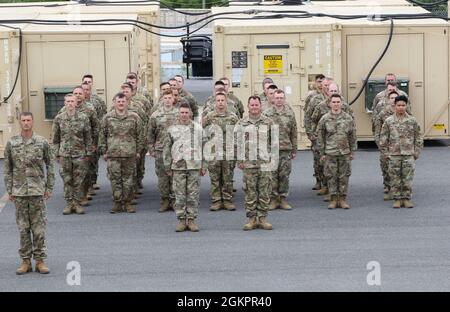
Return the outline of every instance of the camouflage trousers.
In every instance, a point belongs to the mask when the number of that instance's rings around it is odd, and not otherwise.
[[[327,155],[324,165],[324,174],[326,177],[329,191],[330,195],[341,195],[346,196],[348,188],[349,178],[351,174],[351,163],[350,154],[345,155],[341,155],[337,156]]]
[[[43,196],[24,196],[22,197],[16,197],[15,203],[16,211],[16,221],[19,229],[20,237],[20,245],[19,254],[22,259],[31,259],[32,257],[36,260],[42,260],[47,257],[46,252],[45,236],[47,221],[47,214],[46,207]]]
[[[253,217],[266,217],[268,214],[270,199],[271,187],[272,171],[263,171],[259,168],[244,168],[243,182],[245,195],[245,202],[246,216],[250,218]]]
[[[200,170],[173,170],[173,188],[175,196],[175,203],[174,208],[176,215],[178,219],[196,219],[198,215],[199,208],[200,190]]]
[[[94,161],[94,157],[92,155],[87,163],[86,169],[86,171],[84,175],[84,179],[82,184],[83,196],[84,197],[86,196],[89,190],[89,189],[92,185],[92,178],[95,171]]]
[[[392,195],[394,200],[405,199],[411,199],[412,189],[412,183],[414,175],[415,167],[415,160],[413,156],[390,156],[388,161],[389,165],[390,187],[390,191]]]
[[[98,152],[96,151],[92,154],[91,158],[92,156],[91,175],[91,186],[97,183],[98,175],[98,168],[99,158],[100,156]]]
[[[208,168],[209,173],[211,182],[210,192],[211,202],[226,201],[231,201],[233,194],[233,185],[232,166],[229,161],[223,160],[217,160],[209,163]]]
[[[85,180],[85,175],[87,174],[88,162],[82,157],[75,158],[69,157],[63,157],[60,166],[60,174],[64,184],[64,197],[67,203],[73,202],[80,203],[84,195],[83,184]]]
[[[319,182],[320,182],[322,186],[326,186],[327,185],[325,180],[324,173],[324,167],[323,163],[320,159],[320,152],[319,147],[317,143],[317,140],[316,140],[312,142],[313,160],[314,175]]]
[[[168,176],[165,169],[164,165],[163,156],[161,155],[157,155],[155,159],[155,172],[158,178],[158,185],[160,193],[161,199],[165,199],[174,198],[172,177]]]
[[[279,151],[279,157],[278,168],[272,172],[272,190],[271,195],[273,199],[279,196],[283,197],[287,197],[289,193],[289,182],[291,170],[292,170],[291,151]]]
[[[383,182],[384,187],[390,188],[390,181],[388,169],[389,168],[389,164],[387,159],[385,159],[385,155],[382,153],[380,153],[380,167],[382,172]]]
[[[147,149],[144,149],[140,151],[140,155],[141,157],[136,161],[137,175],[137,181],[135,181],[139,184],[142,183],[144,177],[145,171],[145,165]]]
[[[111,183],[113,198],[114,202],[129,202],[133,199],[135,192],[136,161],[134,157],[124,157],[122,158],[108,158],[107,163],[107,171],[108,177]]]

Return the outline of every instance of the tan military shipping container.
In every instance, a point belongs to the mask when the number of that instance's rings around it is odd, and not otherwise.
[[[277,85],[285,91],[289,103],[293,106],[299,127],[299,148],[307,148],[310,144],[306,136],[303,124],[303,114],[304,101],[314,81],[314,76],[321,73],[334,78],[338,83],[345,98],[349,101],[353,100],[363,84],[364,79],[386,46],[390,29],[390,22],[373,21],[366,18],[354,20],[344,20],[328,17],[315,17],[311,18],[258,19],[248,20],[219,20],[214,22],[213,34],[214,48],[214,77],[228,76],[231,80],[234,93],[245,102],[250,95],[262,92],[262,80],[266,77],[272,77]],[[384,57],[371,76],[371,80],[383,80],[386,73],[393,72],[408,86],[408,91],[412,104],[412,111],[427,139],[449,138],[448,128],[449,124],[449,30],[448,23],[439,19],[428,19],[424,20],[396,20],[391,46]],[[394,1],[399,4],[395,6],[384,1],[364,1],[334,2],[314,2],[299,6],[244,7],[214,8],[213,13],[252,9],[277,11],[300,10],[316,13],[351,15],[402,14],[415,14],[428,12],[421,8],[413,7],[405,1]],[[358,140],[372,140],[371,123],[371,112],[366,106],[364,92],[352,106],[356,117]],[[243,14],[232,17],[251,17],[255,15]],[[259,12],[258,18],[266,14]]]
[[[1,4],[0,9],[0,17],[5,18],[16,18],[17,12],[21,14],[30,14],[35,17],[36,14],[55,15],[52,19],[69,20],[78,20],[88,18],[89,15],[94,16],[99,19],[125,19],[129,18],[129,14],[136,14],[139,22],[155,25],[160,25],[160,13],[158,5],[141,4],[137,5],[86,5],[71,1],[72,2],[26,3],[21,3]],[[138,57],[139,58],[137,71],[138,71],[142,85],[154,94],[159,91],[160,73],[160,39],[158,35],[137,28],[136,33],[137,37]],[[159,28],[141,25],[155,33],[159,33]],[[51,5],[46,7],[43,5]]]
[[[20,104],[22,95],[21,92],[21,79],[18,80],[12,96],[5,103],[5,99],[11,94],[17,73],[19,52],[19,39],[18,32],[4,27],[0,27],[0,156],[2,159],[5,146],[10,137],[16,134],[18,130],[17,116],[20,111]]]
[[[56,101],[61,99],[65,93],[71,92],[73,87],[80,84],[82,75],[89,73],[94,76],[94,92],[104,98],[109,105],[129,71],[137,71],[139,63],[138,56],[136,27],[130,25],[108,26],[91,26],[69,25],[60,26],[21,24],[23,46],[21,60],[21,67],[19,81],[22,88],[16,90],[22,96],[1,107],[0,114],[5,115],[9,106],[14,112],[31,111],[34,116],[34,127],[36,132],[50,139],[53,116],[59,108]],[[136,18],[136,15],[120,15],[129,18]],[[50,19],[51,16],[40,15],[40,18]],[[12,54],[18,55],[17,45]],[[18,119],[14,120],[17,129]],[[5,136],[1,141],[6,142],[7,138]],[[14,74],[15,78],[17,68],[16,64]]]

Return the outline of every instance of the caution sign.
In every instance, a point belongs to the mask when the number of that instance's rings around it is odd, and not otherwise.
[[[444,130],[446,129],[445,124],[434,124],[433,127],[434,130]]]
[[[264,74],[282,74],[283,72],[283,62],[282,55],[264,55]]]

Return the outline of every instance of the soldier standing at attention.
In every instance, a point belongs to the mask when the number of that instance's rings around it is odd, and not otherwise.
[[[99,151],[107,163],[107,167],[108,177],[111,183],[114,203],[111,213],[119,213],[124,209],[129,213],[133,213],[137,211],[130,205],[134,197],[136,168],[136,159],[142,156],[139,153],[142,149],[144,135],[140,117],[135,113],[128,110],[129,99],[122,93],[117,93],[113,99],[114,109],[106,114],[101,123],[101,130],[99,144]]]
[[[88,117],[84,114],[76,110],[76,100],[74,94],[68,94],[64,97],[66,110],[62,113],[57,115],[53,122],[52,136],[53,140],[54,154],[61,167],[60,173],[64,184],[64,197],[67,204],[63,211],[64,216],[75,212],[78,214],[84,214],[84,209],[80,206],[83,196],[83,183],[89,162],[89,159],[92,155],[92,144],[90,123]]]
[[[99,122],[101,121],[103,117],[107,112],[107,106],[105,102],[102,98],[92,91],[93,85],[93,76],[89,74],[83,76],[82,80],[82,84],[89,84],[91,87],[90,92],[90,98],[87,99],[94,107],[96,111]],[[93,163],[95,166],[95,171],[92,177],[93,190],[97,190],[101,187],[97,184],[98,174],[98,165],[99,157],[98,152],[94,152],[92,156],[93,158]],[[98,145],[98,142],[95,142],[95,145]]]
[[[333,209],[340,207],[344,209],[350,208],[346,200],[349,178],[351,174],[351,162],[354,157],[353,152],[357,149],[356,136],[356,128],[352,116],[342,110],[342,97],[338,94],[332,94],[330,100],[330,106],[331,110],[320,119],[317,132],[317,138],[320,151],[321,159],[324,163],[324,174],[326,178],[330,195],[330,202],[328,208]]]
[[[233,94],[233,92],[229,90],[230,88],[230,81],[227,77],[223,77],[223,78],[218,79],[223,82],[228,101],[232,102],[238,114],[237,118],[242,119],[245,112],[244,106],[241,100]]]
[[[279,126],[279,159],[278,166],[272,174],[272,189],[270,206],[270,210],[278,208],[289,210],[293,208],[291,206],[287,201],[287,197],[289,193],[289,180],[292,167],[292,159],[295,159],[297,152],[297,125],[295,117],[291,110],[288,110],[286,104],[284,91],[279,89],[275,91],[274,98],[274,105],[262,114],[270,118],[274,123],[274,124]]]
[[[270,148],[270,134],[273,123],[271,119],[262,115],[262,107],[260,98],[257,96],[250,96],[248,102],[248,109],[249,115],[240,120],[235,129],[237,137],[238,150],[237,165],[243,172],[243,180],[245,196],[245,203],[246,215],[249,219],[242,229],[246,231],[261,228],[267,230],[272,230],[272,225],[266,221],[269,209],[271,186],[272,167],[270,163],[270,157],[259,144],[262,142],[267,142],[267,148]],[[244,157],[239,156],[239,144],[245,153]],[[245,142],[240,142],[243,138]]]
[[[396,91],[392,91],[389,95],[389,100],[390,104],[383,109],[377,116],[374,123],[374,139],[380,151],[380,165],[382,173],[384,190],[384,200],[391,200],[390,187],[389,179],[388,160],[384,154],[380,146],[380,136],[382,127],[386,119],[391,116],[395,113],[395,98],[400,95]]]
[[[227,98],[225,93],[216,93],[215,98],[215,110],[206,115],[203,121],[203,126],[205,135],[210,142],[217,140],[213,146],[211,153],[212,159],[208,160],[208,169],[211,180],[211,184],[210,195],[212,203],[210,210],[217,211],[223,208],[230,211],[235,210],[235,206],[232,201],[233,193],[233,176],[232,171],[234,168],[234,161],[226,159],[226,153],[227,147],[226,142],[227,134],[227,130],[233,131],[234,127],[239,119],[234,113],[228,111],[227,102]],[[233,166],[229,163],[233,161]]]
[[[48,274],[49,270],[44,261],[46,254],[45,234],[47,221],[46,216],[46,206],[44,201],[51,197],[54,184],[54,164],[50,147],[46,139],[33,133],[33,115],[29,112],[21,112],[20,117],[21,135],[13,136],[6,144],[4,155],[4,181],[10,201],[14,202],[16,209],[16,219],[20,235],[20,245],[19,254],[22,260],[21,266],[17,269],[16,274],[21,275],[32,271],[31,257],[36,260],[36,271],[42,274]]]
[[[192,111],[193,116],[194,118],[198,116],[198,104],[194,96],[189,92],[184,89],[183,88],[184,84],[184,80],[183,76],[179,75],[175,75],[174,78],[176,80],[177,84],[177,88],[179,91],[180,98],[185,99],[190,106]]]
[[[176,228],[176,232],[182,232],[187,229],[192,232],[196,232],[200,231],[195,221],[198,215],[199,207],[200,185],[200,176],[204,175],[206,171],[202,156],[202,149],[203,133],[201,125],[192,120],[192,112],[188,103],[182,103],[179,108],[179,117],[177,122],[168,129],[164,144],[163,156],[165,169],[168,175],[173,177],[173,188],[175,196],[175,210],[178,221]]]
[[[412,184],[415,168],[415,162],[419,157],[420,152],[423,148],[423,139],[420,132],[420,127],[415,118],[406,112],[408,100],[406,96],[399,95],[395,100],[395,114],[387,118],[384,123],[380,135],[380,146],[384,155],[389,160],[390,191],[394,201],[393,208],[399,208],[403,206],[406,208],[413,208],[413,204],[411,200],[412,188]]]
[[[178,110],[174,106],[174,98],[171,89],[165,91],[162,98],[163,100],[163,106],[158,110],[152,114],[149,124],[149,150],[150,156],[155,158],[155,171],[158,178],[158,183],[161,199],[159,212],[164,212],[174,207],[173,206],[174,197],[172,183],[172,178],[166,174],[163,158],[164,139],[167,133],[167,129],[177,121],[178,117]]]
[[[263,79],[262,83],[263,93],[262,91],[259,95],[261,102],[262,103],[266,101],[267,101],[267,89],[270,85],[274,84],[273,78],[267,77]]]
[[[326,77],[322,74],[319,74],[315,76],[315,83],[313,89],[308,94],[305,100],[305,104],[303,110],[305,114],[308,109],[311,101],[315,96],[316,96],[322,93],[322,82],[325,78]]]

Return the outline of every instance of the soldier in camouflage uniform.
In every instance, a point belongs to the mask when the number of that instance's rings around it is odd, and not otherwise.
[[[83,183],[89,162],[89,159],[92,155],[92,144],[90,123],[88,118],[85,114],[81,113],[76,110],[76,100],[74,94],[67,94],[65,97],[65,103],[66,111],[56,116],[53,122],[52,136],[53,140],[54,154],[57,160],[60,164],[60,173],[64,183],[64,197],[67,204],[63,211],[64,216],[75,212],[78,214],[84,214],[84,209],[80,206],[83,196]]]
[[[289,193],[289,181],[292,168],[292,159],[295,159],[297,151],[297,124],[294,114],[287,108],[284,90],[276,90],[274,96],[275,101],[273,106],[263,113],[263,115],[270,118],[279,128],[279,159],[278,166],[272,174],[272,189],[270,206],[270,210],[278,208],[289,210],[293,208],[291,206],[287,201],[287,197]]]
[[[315,132],[320,119],[323,116],[330,111],[330,100],[331,95],[335,94],[339,94],[339,86],[333,82],[329,84],[328,88],[325,89],[326,99],[320,103],[315,106],[314,111],[311,115],[312,131]],[[327,180],[326,181],[327,176],[323,173],[324,168],[323,165],[318,168],[323,170],[318,174],[321,175],[321,179],[324,184],[318,193],[320,195],[328,195]],[[350,106],[343,100],[341,104],[342,106],[342,110],[347,113],[353,118],[353,112]],[[329,201],[329,196],[325,196],[325,201]]]
[[[31,257],[36,260],[36,271],[42,274],[46,274],[50,272],[44,261],[46,254],[45,234],[47,221],[45,200],[50,198],[53,190],[54,182],[54,166],[50,147],[46,139],[33,133],[33,115],[27,111],[20,114],[21,135],[14,136],[7,142],[4,153],[4,181],[9,198],[16,206],[16,219],[20,234],[20,245],[19,254],[23,262],[15,273],[20,275],[32,271]]]
[[[100,122],[106,113],[108,109],[106,104],[104,100],[98,95],[92,91],[93,87],[93,76],[88,74],[83,76],[82,80],[82,84],[88,83],[91,87],[90,97],[87,101],[91,103],[94,107],[96,111],[98,120]],[[98,174],[98,167],[99,155],[97,151],[95,151],[92,156],[93,158],[93,163],[95,167],[95,171],[92,177],[93,190],[97,190],[101,187],[97,184]],[[98,145],[98,142],[95,142],[95,145]]]
[[[176,232],[182,232],[187,229],[193,232],[200,231],[195,221],[198,215],[199,208],[200,184],[200,176],[204,175],[206,171],[202,156],[202,150],[203,132],[201,126],[192,120],[192,112],[189,104],[184,103],[179,106],[179,117],[177,122],[168,129],[164,142],[163,156],[164,158],[164,166],[168,175],[173,177],[173,188],[175,195],[175,210],[178,221],[176,228]]]
[[[313,154],[313,161],[314,175],[316,179],[316,183],[312,189],[315,190],[321,190],[322,186],[326,186],[326,182],[323,179],[323,166],[320,160],[320,153],[319,149],[317,145],[317,137],[313,128],[312,118],[311,118],[315,108],[318,105],[326,99],[326,93],[325,93],[328,88],[329,84],[333,81],[332,78],[326,78],[322,80],[321,88],[320,86],[321,91],[309,101],[308,107],[305,111],[304,119],[304,123],[305,131],[309,140],[311,141],[311,147]]]
[[[214,111],[216,107],[216,103],[215,96],[220,93],[226,93],[225,89],[223,87],[223,83],[219,81],[220,84],[214,86],[214,95],[210,96],[206,101],[204,105],[203,104],[202,119],[203,119],[210,113]],[[227,99],[227,111],[237,116],[240,115],[238,111],[235,107],[233,102],[232,102]]]
[[[356,149],[356,129],[353,118],[351,115],[343,111],[342,106],[342,97],[338,94],[332,94],[330,100],[330,112],[327,113],[320,119],[317,132],[317,142],[320,149],[321,159],[324,163],[324,174],[326,178],[330,195],[330,202],[328,208],[333,209],[340,207],[348,210],[349,206],[346,200],[349,178],[351,174],[351,162],[354,157],[353,153]]]
[[[97,146],[99,129],[99,121],[95,109],[91,103],[85,101],[84,92],[83,88],[88,88],[86,84],[85,86],[78,86],[74,88],[72,93],[76,97],[77,103],[77,111],[84,114],[88,117],[90,123],[92,144],[91,153],[93,153],[97,150]],[[86,170],[85,178],[82,184],[83,186],[83,199],[81,203],[82,206],[88,206],[88,200],[92,199],[91,195],[88,194],[91,187],[92,183],[91,175],[93,171],[92,168],[90,171],[89,166]],[[63,107],[58,114],[65,112],[66,108],[67,107]]]
[[[389,95],[389,100],[390,104],[383,109],[377,116],[374,123],[374,139],[380,151],[380,165],[382,173],[384,190],[384,200],[390,200],[391,196],[389,192],[390,190],[389,176],[388,169],[388,161],[382,151],[380,147],[380,136],[382,127],[386,119],[391,116],[395,113],[395,98],[399,95],[396,91],[392,91]]]
[[[305,103],[303,109],[304,113],[306,113],[309,107],[309,105],[312,99],[316,96],[320,94],[322,94],[322,83],[325,78],[326,77],[322,74],[318,74],[315,78],[315,83],[313,89],[308,94],[305,100]]]
[[[161,199],[159,212],[164,212],[174,207],[173,206],[174,197],[172,183],[172,178],[166,174],[163,158],[164,139],[168,128],[177,121],[179,115],[178,110],[174,106],[174,99],[172,90],[168,89],[163,95],[163,99],[164,105],[158,110],[152,114],[149,124],[149,150],[150,156],[155,158],[155,171],[158,178],[158,183]]]
[[[177,88],[179,91],[180,98],[182,98],[186,100],[190,106],[192,111],[193,118],[197,117],[198,115],[198,104],[194,96],[189,92],[183,89],[184,84],[184,80],[183,76],[179,75],[175,75],[174,78],[176,80],[177,84]]]
[[[143,129],[148,129],[149,115],[147,115],[145,105],[133,95],[133,89],[130,83],[125,83],[121,85],[121,91],[127,98],[129,104],[127,110],[136,113],[139,117],[141,121],[141,125]],[[138,194],[142,194],[143,184],[142,182],[144,177],[145,171],[145,155],[147,152],[148,138],[144,136],[144,140],[142,150],[137,152],[142,156],[136,159],[136,175],[135,179],[136,189],[136,197]],[[137,204],[134,200],[132,204]]]
[[[270,160],[270,155],[262,148],[258,148],[260,142],[267,142],[267,148],[271,148],[270,144],[271,138],[271,129],[273,122],[271,119],[262,115],[262,106],[259,96],[251,96],[248,101],[248,109],[249,115],[240,120],[235,129],[237,140],[237,165],[243,172],[243,180],[245,196],[245,203],[246,215],[250,220],[244,225],[243,230],[252,230],[258,227],[267,230],[272,230],[272,225],[266,221],[269,209],[271,187],[271,180],[273,165]],[[244,155],[241,155],[243,150]]]
[[[144,133],[140,117],[135,113],[128,110],[129,99],[122,93],[118,93],[113,97],[114,110],[105,115],[101,124],[101,130],[99,142],[99,151],[107,163],[107,167],[108,177],[111,183],[114,203],[111,213],[119,213],[124,209],[129,213],[133,213],[137,211],[131,206],[135,191],[136,159],[142,156],[139,153],[142,149],[144,142]]]
[[[212,203],[210,210],[217,211],[222,208],[230,211],[235,210],[235,206],[232,201],[233,193],[233,176],[232,171],[234,168],[234,159],[227,159],[226,155],[227,147],[227,131],[233,132],[234,127],[239,119],[234,113],[228,111],[227,99],[224,88],[224,92],[215,94],[215,110],[209,113],[203,120],[203,126],[206,139],[213,143],[212,150],[210,150],[211,155],[211,159],[207,159],[208,163],[208,169],[211,180],[211,184],[210,195]]]
[[[259,96],[261,100],[262,103],[266,101],[267,101],[267,89],[270,85],[274,84],[273,78],[267,77],[263,79],[262,84],[263,92],[260,93]]]
[[[150,116],[156,111],[160,109],[163,105],[163,96],[166,91],[171,90],[171,88],[169,82],[162,82],[160,85],[160,96],[157,102],[153,105]]]
[[[274,102],[274,94],[277,89],[278,91],[278,87],[276,85],[272,84],[266,88],[266,98],[263,102],[262,100],[262,108],[263,112],[272,107]]]
[[[243,104],[241,100],[233,94],[233,92],[229,90],[230,88],[230,81],[227,77],[223,77],[219,79],[224,85],[225,90],[227,97],[228,100],[232,102],[234,106],[238,113],[237,117],[241,119],[245,113],[245,109]]]
[[[130,83],[137,94],[145,98],[145,101],[147,101],[149,105],[149,113],[153,107],[154,103],[152,95],[146,87],[140,86],[139,81],[139,77],[136,72],[131,72],[127,74],[127,78],[126,82]]]
[[[395,100],[395,114],[387,118],[384,123],[381,130],[379,143],[382,151],[389,163],[390,191],[394,200],[393,208],[399,208],[403,206],[406,208],[413,208],[413,204],[411,200],[412,184],[415,168],[415,160],[417,160],[423,147],[423,139],[420,131],[420,127],[416,120],[413,116],[407,114],[406,110],[408,99],[404,96],[398,96]]]

